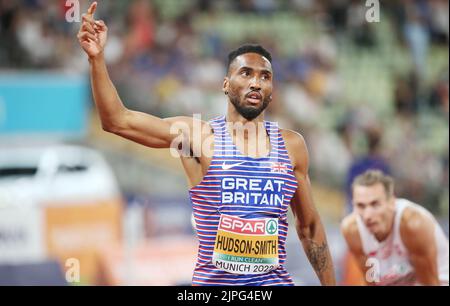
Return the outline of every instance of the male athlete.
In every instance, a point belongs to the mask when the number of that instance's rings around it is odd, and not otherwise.
[[[332,261],[327,244],[325,232],[312,200],[308,170],[308,153],[303,137],[293,131],[279,129],[275,123],[264,121],[264,111],[272,99],[272,81],[273,75],[270,54],[260,46],[246,45],[230,53],[227,74],[223,83],[224,94],[228,96],[228,109],[227,114],[206,122],[190,117],[161,118],[127,109],[121,101],[108,75],[103,53],[107,38],[107,27],[103,21],[94,21],[93,16],[97,5],[94,1],[85,15],[78,35],[79,42],[89,58],[93,95],[104,130],[152,148],[176,148],[189,154],[181,154],[180,158],[191,187],[189,192],[193,208],[199,243],[198,257],[193,276],[193,285],[294,285],[284,266],[286,258],[285,242],[288,228],[287,217],[289,205],[295,217],[297,232],[310,262],[323,285],[335,285],[335,279]],[[201,127],[199,135],[194,132],[196,125]],[[181,131],[173,126],[185,127]]]
[[[448,240],[443,231],[432,215],[424,208],[405,199],[395,198],[394,193],[394,183],[392,178],[378,170],[369,170],[355,178],[352,186],[353,204],[354,211],[343,220],[341,228],[350,250],[355,257],[361,270],[365,275],[367,283],[373,285],[449,285],[449,249]]]

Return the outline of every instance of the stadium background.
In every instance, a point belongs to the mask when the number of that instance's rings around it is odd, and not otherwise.
[[[315,202],[326,226],[340,285],[358,283],[349,264],[345,245],[339,231],[339,222],[349,210],[348,189],[350,178],[363,169],[374,166],[392,174],[397,180],[397,195],[418,202],[433,211],[448,233],[449,190],[448,185],[449,82],[448,77],[448,1],[380,1],[380,21],[367,23],[365,1],[261,0],[188,0],[120,1],[99,1],[96,18],[105,20],[109,28],[106,56],[111,77],[127,107],[163,117],[200,113],[205,121],[225,112],[226,101],[221,90],[226,52],[245,42],[258,42],[273,52],[275,76],[275,98],[266,117],[303,134],[309,146]],[[102,131],[90,94],[88,62],[76,39],[79,23],[66,21],[66,1],[48,0],[1,0],[0,5],[0,284],[48,284],[75,280],[72,284],[147,284],[160,285],[189,284],[197,245],[190,221],[191,210],[181,164],[165,150],[148,149]],[[288,269],[298,285],[314,285],[318,283],[292,227],[288,239]],[[85,12],[90,2],[82,0],[80,12]],[[78,283],[76,268],[81,270]]]

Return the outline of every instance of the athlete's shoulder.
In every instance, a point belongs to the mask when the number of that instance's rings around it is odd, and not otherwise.
[[[406,247],[411,251],[415,249],[420,249],[429,244],[433,241],[434,229],[434,223],[431,215],[427,213],[428,212],[417,205],[412,205],[405,208],[400,219],[400,234],[403,242]]]
[[[424,228],[433,225],[433,221],[431,216],[427,211],[416,204],[417,205],[410,205],[404,208],[402,215],[400,219],[400,231],[406,235],[413,235],[418,233],[424,230]]]
[[[280,129],[281,133],[286,144],[288,144],[296,146],[306,146],[305,140],[303,136],[299,133],[295,131],[288,129]]]
[[[300,133],[287,129],[280,129],[285,145],[291,160],[293,164],[294,168],[303,169],[302,172],[307,173],[308,169],[309,160],[307,146],[304,137]]]
[[[165,118],[164,121],[170,123],[173,129],[189,129],[191,135],[194,131],[195,128],[203,134],[209,134],[213,131],[211,123],[214,122],[215,119],[208,121],[203,120],[199,118],[186,116],[178,116],[174,117]]]
[[[196,123],[199,124],[210,124],[210,122],[215,120],[215,118],[208,121],[206,121],[200,118],[193,116],[176,116],[172,117],[164,118],[163,120],[167,122],[173,123],[177,123],[177,122],[181,123],[192,124]]]

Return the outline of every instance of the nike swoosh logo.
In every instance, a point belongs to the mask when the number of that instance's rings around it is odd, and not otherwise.
[[[222,169],[225,170],[229,170],[237,166],[241,165],[247,161],[245,161],[241,162],[232,164],[226,164],[226,163],[225,161],[222,165]]]

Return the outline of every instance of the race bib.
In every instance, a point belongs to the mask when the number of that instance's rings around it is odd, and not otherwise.
[[[278,250],[278,218],[250,219],[244,219],[237,217],[225,215],[221,215],[216,238],[212,262],[220,270],[236,274],[262,274],[267,273],[277,268],[279,263]]]

